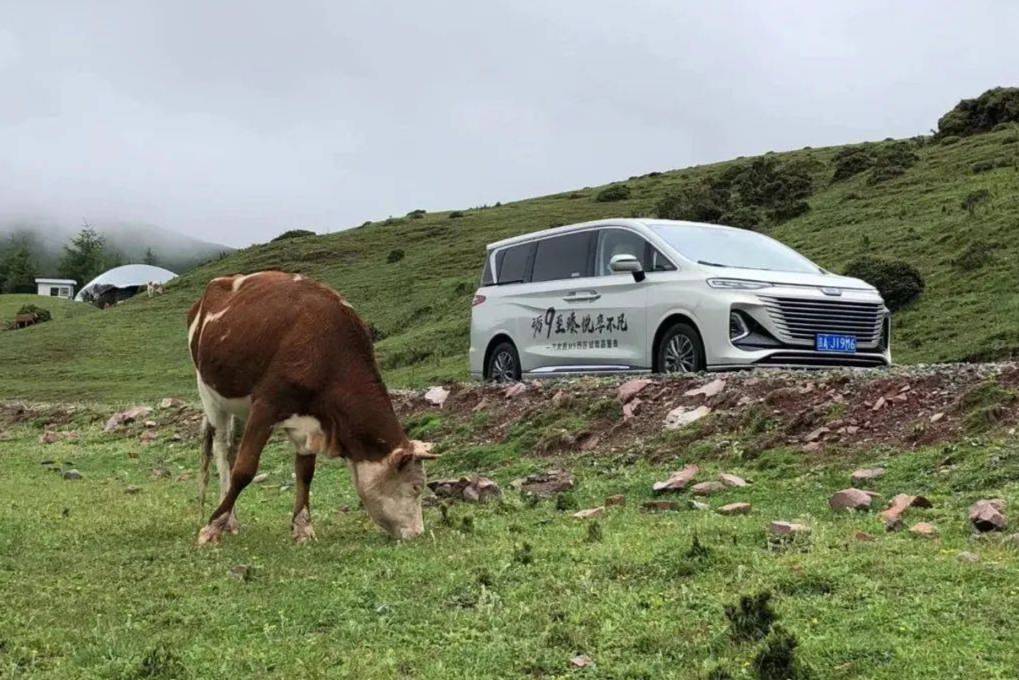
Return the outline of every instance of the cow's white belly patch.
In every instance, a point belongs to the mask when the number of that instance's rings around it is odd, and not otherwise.
[[[197,372],[197,381],[199,394],[207,415],[214,425],[222,421],[222,415],[232,415],[242,420],[246,419],[250,410],[251,404],[250,396],[235,398],[228,398],[221,395],[217,392],[203,380],[201,374]]]
[[[319,420],[312,416],[294,414],[281,422],[280,426],[285,429],[290,437],[302,454],[311,455],[325,452],[325,434]]]

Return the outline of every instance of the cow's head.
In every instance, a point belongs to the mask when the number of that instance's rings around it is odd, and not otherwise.
[[[411,440],[407,445],[396,449],[379,461],[361,461],[351,465],[355,483],[360,497],[369,516],[390,535],[398,539],[408,539],[416,537],[424,531],[421,504],[421,495],[425,487],[426,477],[422,460],[438,458],[436,454],[430,453],[431,445]]]

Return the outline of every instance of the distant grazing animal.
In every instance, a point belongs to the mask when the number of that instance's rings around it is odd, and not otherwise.
[[[23,328],[37,324],[38,320],[38,316],[34,313],[25,313],[21,314],[16,314],[14,322],[14,328],[17,329]]]
[[[155,296],[164,294],[165,290],[163,284],[150,281],[147,284],[147,297],[151,298]]]
[[[421,460],[435,457],[425,443],[409,441],[398,421],[375,360],[372,343],[364,323],[339,293],[306,277],[275,271],[215,278],[188,313],[188,339],[207,422],[203,439],[203,481],[207,481],[209,459],[214,455],[220,478],[220,503],[198,537],[199,545],[218,542],[225,530],[236,534],[235,501],[257,471],[260,455],[274,427],[284,428],[297,450],[295,458],[296,496],[292,521],[293,538],[300,543],[315,537],[310,520],[309,495],[317,454],[345,458],[358,493],[369,516],[394,538],[414,538],[424,531],[420,498],[426,479]],[[234,420],[244,422],[240,444],[234,457],[231,432]]]

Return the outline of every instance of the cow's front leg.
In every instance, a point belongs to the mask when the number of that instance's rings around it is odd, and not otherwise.
[[[236,460],[231,471],[228,490],[207,524],[199,533],[198,545],[218,544],[224,531],[231,531],[231,519],[236,522],[233,512],[237,498],[241,492],[251,481],[257,471],[261,452],[270,436],[274,420],[270,413],[253,405],[243,435]]]
[[[295,457],[295,473],[296,481],[294,510],[292,520],[292,535],[295,542],[300,545],[317,538],[311,523],[310,508],[310,488],[315,470],[316,456],[298,453]]]

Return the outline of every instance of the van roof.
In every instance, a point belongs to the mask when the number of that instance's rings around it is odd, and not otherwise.
[[[688,221],[672,220],[653,218],[608,218],[562,226],[519,235],[491,243],[485,247],[489,251],[506,246],[525,242],[584,229],[609,226],[627,226],[646,227],[658,224],[665,224],[677,226],[705,227],[721,230],[731,230],[737,228],[720,225]]]

